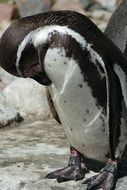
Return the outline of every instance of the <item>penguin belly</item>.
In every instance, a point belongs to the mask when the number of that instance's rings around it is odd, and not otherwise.
[[[65,67],[61,66],[62,62],[58,65],[53,64],[53,68],[47,66],[46,69],[48,75],[53,82],[48,88],[49,88],[53,100],[57,111],[63,126],[68,139],[71,145],[75,147],[80,153],[89,158],[104,162],[107,160],[107,156],[109,152],[109,141],[107,121],[107,116],[104,112],[103,107],[99,106],[98,105],[95,97],[93,97],[91,88],[89,87],[88,83],[84,81],[83,76],[78,65],[72,60],[70,60],[69,64],[64,66]],[[54,72],[58,72],[55,75],[55,81],[54,78]],[[49,56],[46,61],[48,62]]]

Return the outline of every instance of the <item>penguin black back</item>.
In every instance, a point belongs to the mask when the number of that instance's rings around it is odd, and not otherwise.
[[[95,46],[96,51],[102,55],[102,57],[104,53],[100,51],[107,50],[110,54],[109,46],[107,49],[106,41],[108,44],[108,39],[104,39],[106,38],[98,28],[97,28],[95,24],[92,23],[88,18],[83,15],[82,14],[71,11],[57,11],[55,12],[48,12],[35,15],[23,18],[18,20],[11,25],[6,31],[3,35],[0,42],[0,64],[4,69],[13,74],[17,76],[18,76],[15,66],[16,59],[16,55],[18,47],[26,36],[32,31],[36,29],[47,25],[48,26],[56,25],[63,26],[67,26],[73,30],[79,33],[83,36],[85,37],[86,41],[94,46]],[[100,49],[100,46],[103,46],[103,49]]]

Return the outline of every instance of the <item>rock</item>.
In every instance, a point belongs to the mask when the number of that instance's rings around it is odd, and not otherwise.
[[[23,119],[20,115],[16,109],[9,107],[5,105],[0,104],[0,128],[2,128],[11,124],[14,122],[19,122],[23,121]]]
[[[68,0],[70,1],[66,0],[57,0],[57,1],[52,8],[52,10],[73,10],[79,12],[83,14],[85,13],[82,5],[79,0]]]
[[[112,0],[96,0],[96,2],[100,3],[102,7],[112,11],[116,8],[116,5],[117,1],[115,0],[110,1]]]
[[[4,82],[0,81],[0,91],[2,91],[6,86],[6,84]]]
[[[16,5],[17,4],[11,3],[0,3],[0,21],[7,20],[8,21],[19,18],[20,17],[19,14],[18,9]]]
[[[106,26],[107,26],[107,23],[111,16],[111,12],[104,10],[98,9],[96,9],[91,12],[87,12],[87,16],[99,27],[102,31],[104,31]],[[103,19],[103,23],[102,21]]]
[[[16,79],[18,78],[14,76],[5,71],[4,69],[0,67],[0,81],[1,81],[6,84],[6,85],[11,83],[11,82]]]
[[[123,177],[119,179],[116,185],[116,190],[125,190],[127,187],[127,177]]]
[[[46,121],[38,120],[32,121],[34,120],[25,121],[21,123],[17,127],[9,128],[5,128],[0,131],[0,176],[0,189],[3,190],[64,190],[74,190],[72,189],[81,190],[86,190],[86,185],[82,184],[82,180],[77,182],[71,181],[63,183],[59,183],[55,180],[44,179],[47,173],[63,167],[67,166],[69,153],[69,145],[67,142],[66,136],[61,126],[57,124],[54,120],[51,119]],[[124,178],[119,179],[116,186],[116,190],[126,190],[127,184],[127,177],[122,177]],[[88,173],[90,174],[86,174],[86,178],[87,177],[91,176],[96,174],[93,172]]]
[[[2,20],[1,22],[0,20],[0,39],[2,35],[7,28],[9,26],[11,22],[6,20]]]
[[[50,180],[44,179],[46,180],[42,180],[36,183],[33,183],[33,184],[32,188],[31,185],[27,185],[25,186],[26,190],[42,190],[40,189],[49,190],[75,190],[73,189],[80,190],[87,190],[87,185],[85,184],[81,184],[81,181],[79,182],[72,181],[66,182],[60,184],[55,180]]]
[[[46,90],[44,86],[40,85],[36,82],[34,80],[30,79],[17,78],[17,79],[4,88],[1,94],[1,99],[0,101],[4,102],[4,104],[6,104],[16,109],[21,113],[19,114],[31,115],[31,114],[35,116],[42,116],[40,117],[45,118],[49,117],[49,112],[50,114],[49,108],[46,97]]]
[[[93,0],[87,0],[83,1],[85,0],[80,0],[80,1],[82,4],[84,9],[86,9],[90,6],[96,2]]]
[[[30,0],[16,0],[16,3],[19,9],[19,10],[21,17],[24,17],[30,15],[36,14],[42,12],[49,11],[51,8],[51,1],[49,0],[38,0],[34,1]]]

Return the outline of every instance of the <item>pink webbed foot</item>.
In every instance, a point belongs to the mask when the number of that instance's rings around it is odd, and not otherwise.
[[[94,190],[98,189],[105,190],[113,190],[116,183],[116,179],[117,169],[118,165],[117,167],[117,161],[115,161],[109,160],[106,165],[100,172],[100,174],[96,175],[85,180],[85,181],[83,182],[88,184],[87,189],[88,190]]]
[[[58,182],[62,182],[72,180],[77,180],[75,181],[83,179],[85,176],[85,172],[86,174],[87,170],[84,163],[84,159],[83,157],[75,148],[71,147],[70,149],[70,153],[71,153],[69,161],[68,166],[62,169],[57,170],[48,174],[46,177],[46,178],[51,179],[57,179]]]

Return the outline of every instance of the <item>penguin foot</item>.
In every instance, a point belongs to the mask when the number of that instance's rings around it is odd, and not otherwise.
[[[109,160],[106,165],[100,172],[100,174],[93,176],[90,178],[86,179],[83,183],[87,183],[88,184],[87,189],[88,190],[94,190],[98,189],[107,190],[113,190],[115,186],[116,182],[116,177],[118,165],[117,167],[117,161],[115,161]]]
[[[85,175],[85,170],[80,167],[75,165],[71,165],[71,166],[66,167],[62,169],[49,173],[46,177],[46,178],[51,179],[58,179],[56,180],[60,183],[66,181],[73,180],[77,181],[83,179]]]
[[[75,181],[83,179],[85,177],[85,173],[88,172],[87,168],[85,166],[84,159],[83,155],[78,152],[75,148],[71,147],[70,149],[70,153],[71,153],[69,161],[68,166],[62,169],[60,169],[56,171],[49,173],[46,177],[46,178],[51,179],[58,179],[56,180],[60,183],[61,182],[72,180],[76,180]]]

